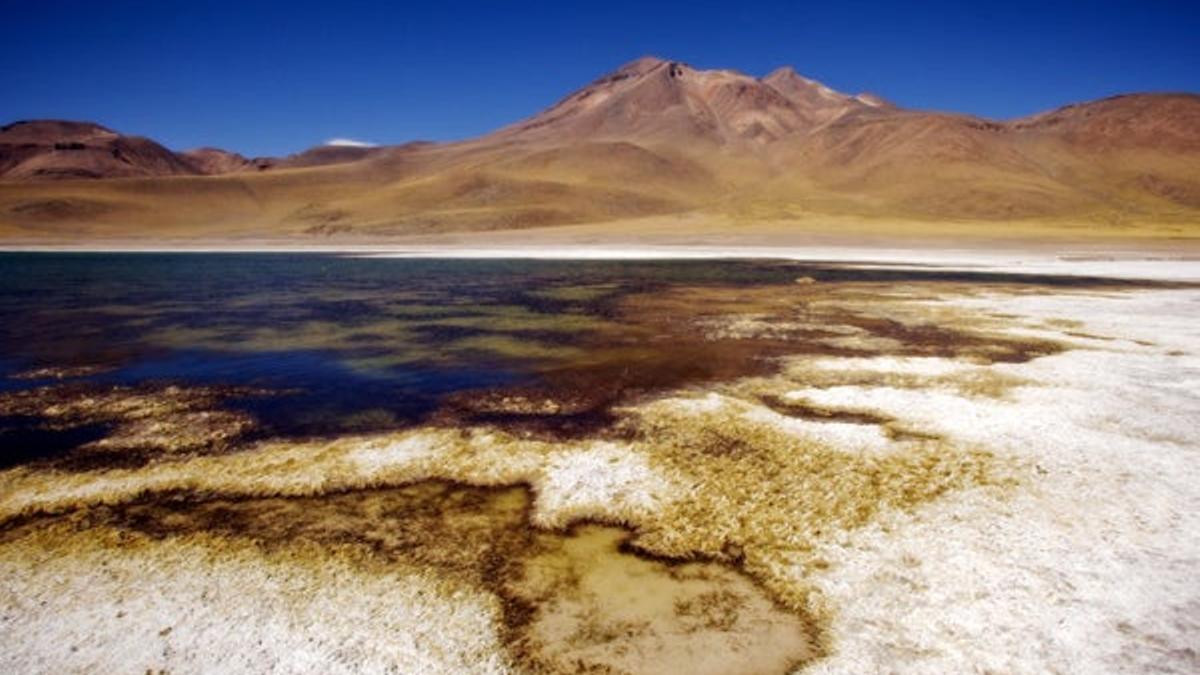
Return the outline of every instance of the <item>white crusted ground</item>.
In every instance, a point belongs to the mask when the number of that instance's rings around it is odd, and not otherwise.
[[[966,398],[948,389],[849,386],[795,391],[792,395],[822,405],[879,411],[1015,459],[1028,468],[1028,479],[1009,496],[981,489],[953,494],[909,516],[896,516],[850,534],[820,551],[832,566],[814,580],[834,611],[834,654],[809,670],[815,673],[915,672],[923,673],[980,672],[1029,673],[1200,672],[1200,318],[1200,291],[1170,291],[1126,295],[987,297],[962,302],[978,308],[1042,319],[1076,319],[1088,333],[1121,339],[1085,341],[1092,349],[1070,351],[1024,364],[983,367],[1032,380],[1002,399]],[[827,361],[822,367],[941,373],[941,366],[881,358],[873,363]]]
[[[634,514],[643,516],[660,508],[670,501],[672,492],[670,482],[656,472],[642,455],[631,453],[627,447],[608,442],[595,442],[581,448],[553,454],[539,472],[541,476],[535,483],[537,494],[533,518],[536,525],[551,528],[566,526],[573,519],[605,514]]]
[[[105,545],[76,534],[65,542],[56,540],[48,547],[0,547],[0,633],[6,636],[0,655],[0,673],[214,673],[219,672],[278,673],[508,673],[491,621],[498,611],[493,599],[480,592],[449,587],[412,570],[363,573],[343,561],[318,556],[320,567],[223,542],[218,550],[177,540],[145,544],[133,550]]]

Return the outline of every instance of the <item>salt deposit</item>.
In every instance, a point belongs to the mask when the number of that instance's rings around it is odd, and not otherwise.
[[[49,532],[0,548],[1,632],[8,637],[0,654],[0,670],[7,672],[293,672],[352,673],[370,672],[472,673],[510,672],[492,627],[498,609],[492,597],[469,588],[452,586],[415,569],[373,569],[349,559],[323,557],[320,567],[310,564],[303,548],[267,555],[251,546],[199,539],[156,542],[101,532],[55,536]]]
[[[1200,292],[1175,291],[1103,297],[1073,295],[977,298],[955,304],[1015,314],[1028,319],[1069,318],[1082,322],[1090,332],[1120,339],[1106,347],[1071,351],[1022,364],[988,366],[1032,381],[1001,400],[964,399],[948,391],[854,385],[795,392],[821,404],[884,412],[959,442],[983,445],[1028,467],[1026,480],[1012,495],[971,489],[956,493],[911,514],[893,514],[820,549],[830,568],[812,579],[834,608],[832,656],[812,667],[812,672],[1196,672],[1200,665],[1200,586],[1195,583],[1200,556],[1200,430],[1200,323]],[[878,360],[866,365],[884,372],[913,370],[907,365]]]

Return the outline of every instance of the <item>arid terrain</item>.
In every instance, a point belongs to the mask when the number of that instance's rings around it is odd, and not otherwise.
[[[902,109],[872,94],[842,94],[784,67],[760,79],[729,70],[698,70],[682,63],[648,57],[634,61],[572,93],[547,110],[479,138],[449,143],[413,143],[379,148],[324,146],[283,158],[249,158],[213,147],[176,153],[148,139],[124,135],[91,123],[37,121],[12,123],[0,130],[0,237],[7,244],[188,243],[271,245],[367,245],[521,230],[531,242],[564,226],[581,226],[599,237],[636,240],[648,225],[678,244],[710,232],[802,243],[807,236],[982,242],[988,238],[1061,241],[1124,240],[1193,247],[1200,232],[1200,96],[1193,94],[1134,94],[1075,104],[1021,119],[996,121],[958,114]]]

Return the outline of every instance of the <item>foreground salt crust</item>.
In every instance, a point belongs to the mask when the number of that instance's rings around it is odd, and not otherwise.
[[[629,520],[655,512],[670,500],[672,492],[669,481],[653,469],[644,457],[614,443],[596,442],[577,450],[554,453],[541,471],[541,476],[535,484],[539,490],[532,521],[538,526],[552,529],[565,526],[572,521],[602,514],[618,514]]]
[[[454,673],[510,673],[492,626],[499,609],[488,595],[435,580],[417,570],[364,571],[351,562],[322,556],[318,567],[308,564],[304,550],[265,555],[251,545],[177,540],[128,542],[118,549],[103,536],[79,533],[60,538],[38,537],[18,548],[0,546],[0,597],[6,610],[0,618],[0,632],[12,637],[0,652],[0,671],[11,673],[90,672],[289,672],[353,673],[368,672]]]
[[[1200,672],[1200,483],[1200,321],[1200,292],[1174,291],[1110,296],[1091,295],[976,297],[955,304],[1026,317],[1030,326],[1058,319],[1078,319],[1089,333],[1117,339],[1021,364],[978,366],[1029,381],[998,398],[967,398],[947,389],[858,386],[800,389],[792,395],[820,405],[880,412],[965,444],[979,444],[1025,467],[1027,476],[1011,496],[977,489],[954,493],[912,514],[894,514],[822,547],[829,569],[812,579],[834,609],[832,656],[810,668],[813,673],[909,672],[1166,672]],[[822,368],[875,368],[881,373],[944,369],[880,358],[867,363],[825,362]]]

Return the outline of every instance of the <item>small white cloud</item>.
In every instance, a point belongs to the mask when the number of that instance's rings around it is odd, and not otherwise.
[[[359,147],[366,148],[377,147],[376,143],[369,142],[346,138],[333,138],[328,140],[323,143],[327,146],[346,147]]]

